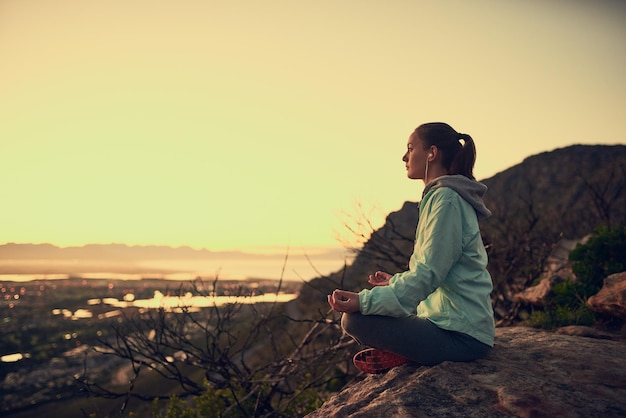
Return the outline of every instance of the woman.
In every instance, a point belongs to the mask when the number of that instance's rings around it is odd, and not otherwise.
[[[418,127],[409,138],[407,150],[403,157],[409,179],[423,179],[425,187],[420,205],[420,213],[414,249],[407,271],[392,275],[379,271],[369,277],[369,281],[374,287],[357,293],[336,289],[328,298],[329,305],[336,311],[342,313],[342,329],[359,343],[375,347],[359,352],[354,358],[355,365],[364,372],[379,373],[409,361],[414,361],[422,365],[433,365],[446,361],[471,361],[485,356],[493,345],[495,330],[491,301],[492,281],[487,269],[487,256],[480,233],[478,219],[492,214],[484,205],[482,198],[486,191],[486,186],[476,181],[472,173],[476,155],[474,143],[470,135],[458,133],[446,123],[427,123]]]

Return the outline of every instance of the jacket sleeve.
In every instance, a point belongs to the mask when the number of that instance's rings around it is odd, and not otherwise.
[[[363,315],[381,315],[399,317],[414,314],[419,303],[444,283],[450,269],[460,258],[462,251],[462,218],[457,199],[445,193],[435,192],[420,215],[421,219],[418,226],[418,235],[408,271],[396,274],[391,278],[388,286],[378,286],[371,289],[362,290],[359,294],[360,310]]]

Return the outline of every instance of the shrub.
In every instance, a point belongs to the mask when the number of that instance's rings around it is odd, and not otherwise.
[[[572,307],[555,305],[548,307],[543,310],[533,311],[526,322],[528,326],[537,328],[550,329],[563,326],[572,325],[592,325],[595,320],[594,314],[585,303],[577,307]]]
[[[575,249],[570,252],[569,259],[572,264],[572,269],[579,283],[579,290],[583,292],[585,299],[597,293],[602,286],[604,278],[614,273],[618,273],[626,270],[626,227],[615,227],[601,226],[594,231],[594,233],[585,244],[578,244]]]

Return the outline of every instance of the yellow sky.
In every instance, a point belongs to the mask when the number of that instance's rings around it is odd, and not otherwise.
[[[0,0],[0,242],[48,242],[62,246],[103,243],[186,245],[213,250],[271,247],[334,246],[346,220],[342,213],[354,214],[357,202],[374,210],[374,224],[408,200],[417,201],[423,185],[406,179],[402,158],[409,133],[421,122],[441,120],[474,137],[478,146],[477,177],[487,178],[522,161],[527,156],[576,143],[623,143],[626,102],[626,6],[620,1],[420,1],[324,0],[318,1],[104,0]]]

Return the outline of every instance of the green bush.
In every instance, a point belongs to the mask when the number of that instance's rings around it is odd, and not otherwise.
[[[585,303],[575,308],[565,306],[553,305],[543,310],[533,311],[526,323],[529,326],[537,328],[550,329],[563,326],[572,325],[592,325],[595,320],[595,316]]]
[[[536,328],[551,328],[550,324],[553,322],[550,316],[550,311],[546,309],[547,310],[542,310],[532,311],[529,317],[526,321],[526,325]]]
[[[570,252],[569,259],[572,264],[572,269],[579,283],[579,290],[583,292],[583,296],[587,298],[597,293],[602,286],[604,278],[612,274],[626,271],[626,227],[611,227],[603,226],[596,229],[593,234],[585,244],[578,244],[575,249]]]
[[[575,309],[581,305],[586,303],[586,291],[585,286],[578,281],[570,279],[562,283],[558,283],[554,285],[551,291],[552,303],[557,306]]]

